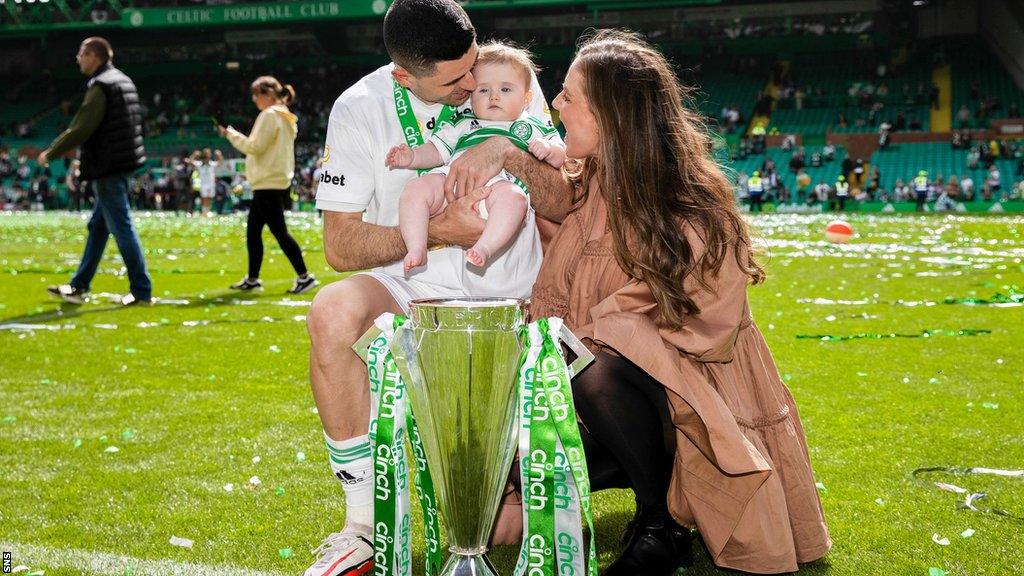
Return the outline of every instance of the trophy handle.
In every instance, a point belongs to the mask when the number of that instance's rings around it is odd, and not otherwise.
[[[371,325],[371,327],[353,344],[352,348],[364,363],[367,363],[368,347],[375,339],[379,337],[382,332],[382,330],[375,325]]]
[[[594,361],[594,356],[587,346],[572,333],[563,323],[559,330],[559,338],[577,357],[568,368],[569,377],[572,378]]]

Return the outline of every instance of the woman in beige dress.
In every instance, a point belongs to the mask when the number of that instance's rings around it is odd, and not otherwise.
[[[558,316],[595,351],[597,362],[574,380],[574,394],[595,490],[624,484],[635,490],[638,512],[623,538],[623,552],[602,574],[668,575],[692,560],[689,528],[696,528],[717,566],[759,573],[789,572],[826,554],[831,544],[809,462],[804,434],[791,393],[781,381],[766,342],[752,319],[746,295],[747,285],[760,283],[766,275],[752,255],[750,235],[736,207],[730,183],[710,155],[710,140],[696,113],[684,106],[684,91],[664,57],[640,38],[623,32],[602,31],[583,43],[554,104],[566,129],[567,156],[580,160],[566,174],[575,202],[552,241],[533,290],[531,316]]]

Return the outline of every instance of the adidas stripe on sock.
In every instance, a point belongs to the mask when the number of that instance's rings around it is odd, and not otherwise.
[[[346,529],[352,528],[356,525],[363,531],[368,532],[373,523],[373,464],[371,456],[371,449],[368,434],[343,441],[333,440],[325,434],[325,438],[332,472],[341,484],[346,496]]]

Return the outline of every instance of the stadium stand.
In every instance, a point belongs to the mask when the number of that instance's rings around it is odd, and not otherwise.
[[[958,128],[978,128],[986,126],[988,120],[1021,116],[1021,111],[1024,107],[1024,93],[1014,82],[1013,78],[1001,64],[998,58],[981,42],[974,38],[952,40],[947,49],[953,71],[952,104],[955,115],[964,106],[970,113],[970,120],[962,124],[954,120],[954,126]]]
[[[530,10],[516,9],[514,0],[507,1],[508,8],[493,6],[474,12],[474,0],[467,3],[483,37],[508,37],[532,48],[542,69],[539,78],[549,99],[557,93],[579,37],[589,28],[629,23],[665,49],[712,131],[723,163],[734,179],[773,160],[782,185],[793,191],[797,175],[788,168],[793,151],[805,149],[805,172],[812,182],[834,183],[844,159],[864,159],[864,170],[879,169],[879,187],[884,190],[924,169],[934,176],[968,175],[977,183],[989,176],[984,155],[975,169],[968,169],[970,151],[951,147],[947,129],[970,129],[974,146],[995,139],[1005,143],[1001,156],[990,159],[999,172],[1002,191],[1013,191],[1022,179],[1020,134],[1000,132],[995,124],[1021,116],[1024,92],[981,34],[919,37],[913,26],[915,8],[910,3],[888,2],[869,10],[775,11],[765,3],[752,10],[732,0],[705,7],[703,2],[641,1],[630,3],[529,0]],[[147,178],[160,180],[193,151],[207,148],[231,150],[213,129],[213,118],[248,131],[255,115],[248,97],[247,84],[258,75],[270,72],[298,89],[294,110],[300,118],[296,184],[300,199],[313,197],[312,178],[333,100],[362,75],[384,63],[378,16],[364,16],[289,24],[136,29],[117,23],[99,29],[111,34],[117,48],[115,62],[135,79],[146,107]],[[15,57],[0,67],[0,79],[8,86],[0,112],[0,148],[8,158],[0,162],[0,188],[8,198],[14,190],[29,195],[40,173],[34,158],[69,122],[81,99],[83,80],[68,58],[83,35],[61,31],[58,25],[91,26],[72,0],[49,29],[39,16],[45,9],[36,7],[18,23],[0,14],[0,46],[24,55],[26,66]],[[237,2],[127,1],[107,17],[125,15],[132,9],[171,9]],[[46,206],[62,206],[66,201],[63,180],[66,163],[52,162],[50,181],[58,196]],[[834,160],[816,168],[809,159],[829,141],[837,145]],[[750,130],[766,123],[766,149],[759,155],[750,149]],[[42,32],[26,40],[4,34],[24,24]],[[879,130],[883,122],[890,127],[885,149],[879,149]]]

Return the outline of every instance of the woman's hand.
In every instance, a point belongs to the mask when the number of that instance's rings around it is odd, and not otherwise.
[[[228,128],[224,126],[220,125],[216,126],[218,132],[221,137],[226,137],[226,136],[228,132]]]
[[[409,167],[413,164],[415,157],[415,153],[412,148],[405,144],[401,144],[391,148],[388,153],[385,160],[385,165],[391,169],[404,169]]]
[[[484,142],[470,148],[450,164],[448,175],[445,182],[444,190],[447,201],[451,203],[457,199],[467,195],[468,191],[474,191],[482,187],[492,178],[500,173],[503,168],[507,151],[516,147],[506,138],[496,136],[490,138]]]

